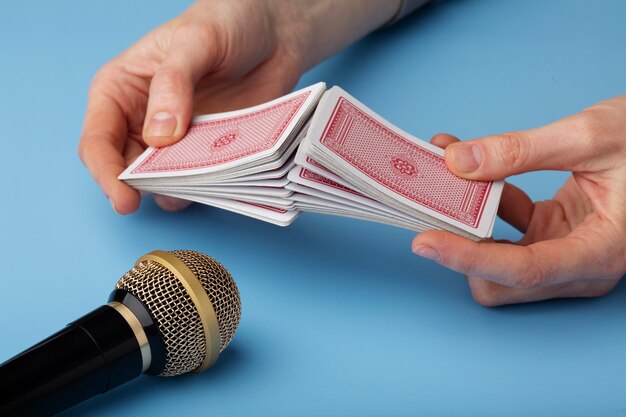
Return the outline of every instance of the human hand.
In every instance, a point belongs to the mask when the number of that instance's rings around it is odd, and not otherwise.
[[[292,26],[282,23],[271,1],[258,1],[200,0],[178,17],[152,31],[126,51],[103,67],[95,77],[89,93],[88,107],[79,149],[79,155],[118,213],[127,214],[136,210],[140,202],[140,193],[116,178],[148,146],[164,146],[175,142],[183,136],[193,115],[238,109],[261,103],[291,91],[304,69],[297,52],[298,33]],[[167,210],[183,209],[187,202],[156,195],[157,204]]]
[[[446,164],[453,173],[468,179],[495,180],[529,171],[546,170],[572,171],[571,175],[551,200],[533,203],[523,191],[510,184],[505,184],[498,215],[525,235],[518,242],[490,241],[475,242],[448,232],[431,231],[420,234],[413,241],[413,251],[419,255],[432,259],[453,270],[466,275],[474,299],[482,305],[491,306],[568,297],[596,297],[609,293],[626,272],[626,95],[597,104],[579,113],[538,129],[503,134],[462,142],[452,136],[443,134],[434,136],[431,143],[445,148]]]
[[[183,136],[193,115],[240,109],[273,99],[292,90],[303,72],[391,19],[401,5],[401,1],[359,0],[348,1],[320,0],[313,2],[302,0],[199,0],[180,16],[150,32],[136,44],[104,66],[95,76],[89,93],[88,106],[79,148],[79,156],[118,213],[127,214],[135,211],[140,203],[140,193],[116,178],[148,145],[160,147],[174,143]],[[189,204],[182,200],[155,196],[157,203],[166,210],[178,210]]]

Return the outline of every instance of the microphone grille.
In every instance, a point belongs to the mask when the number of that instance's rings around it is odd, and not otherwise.
[[[130,292],[146,306],[156,322],[165,346],[166,362],[160,376],[172,376],[190,372],[201,366],[207,352],[207,348],[201,318],[191,297],[182,284],[168,268],[153,260],[145,260],[138,263],[119,280],[116,287]],[[219,330],[220,344],[220,352],[230,343],[239,324],[241,313],[241,303],[237,287],[229,272],[216,260],[202,253],[188,250],[176,250],[168,252],[184,263],[200,282],[209,298],[216,315]]]
[[[223,351],[233,338],[239,324],[241,313],[241,303],[237,287],[230,273],[216,260],[202,253],[188,250],[175,250],[170,252],[182,261],[193,273],[198,278],[208,295],[217,317],[220,336],[220,352]]]

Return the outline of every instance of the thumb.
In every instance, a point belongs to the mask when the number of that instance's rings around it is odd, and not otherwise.
[[[166,56],[151,81],[143,133],[144,141],[149,145],[158,147],[170,145],[183,137],[186,132],[192,116],[194,91],[197,81],[214,68],[216,60],[215,48],[210,47],[215,44],[214,39],[204,39],[203,32],[181,25],[174,34]]]
[[[553,170],[576,171],[584,165],[588,166],[590,160],[598,155],[602,148],[594,145],[585,119],[586,115],[581,113],[540,128],[524,131],[513,132],[491,136],[450,144],[445,150],[445,158],[448,168],[457,175],[468,179],[497,180],[525,172],[541,170]]]

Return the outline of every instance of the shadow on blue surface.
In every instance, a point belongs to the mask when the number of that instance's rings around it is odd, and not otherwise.
[[[66,416],[211,416],[430,416],[602,416],[625,414],[626,285],[620,284],[609,296],[598,299],[562,300],[492,309],[474,304],[463,277],[410,253],[411,231],[348,219],[306,214],[286,229],[200,205],[178,214],[161,213],[149,200],[135,216],[117,217],[75,155],[89,81],[98,68],[153,27],[179,13],[190,2],[103,0],[88,2],[6,2],[2,56],[0,118],[3,122],[4,181],[0,239],[3,247],[3,299],[0,327],[5,335],[0,348],[5,359],[102,302],[118,277],[141,255],[155,249],[196,249],[214,256],[232,272],[243,296],[242,327],[216,367],[204,374],[167,379],[143,377],[67,412]],[[307,73],[300,86],[322,81],[339,85],[400,128],[424,139],[442,130],[467,138],[544,125],[622,91],[626,60],[623,50],[625,2],[576,0],[504,2],[496,0],[444,0],[392,27],[375,33]],[[512,180],[536,199],[548,198],[562,180],[549,171],[518,176]],[[501,224],[496,226],[496,237],[514,239],[515,235]]]

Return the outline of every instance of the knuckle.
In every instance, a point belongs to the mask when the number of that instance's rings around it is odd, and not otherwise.
[[[87,149],[89,145],[85,143],[84,139],[82,140],[81,140],[78,146],[77,153],[79,158],[83,164],[86,164],[85,157],[86,159]]]
[[[177,27],[173,35],[170,47],[170,53],[177,47],[185,45],[199,45],[203,48],[202,55],[207,54],[213,57],[216,61],[223,59],[230,44],[232,46],[232,40],[225,34],[229,32],[227,28],[221,28],[218,20],[210,24],[206,22],[199,22],[192,18],[188,18]]]
[[[88,165],[93,156],[98,154],[98,150],[97,147],[98,143],[96,139],[93,134],[83,133],[83,134],[79,143],[77,151],[79,157],[81,161],[84,165]]]
[[[513,278],[512,283],[514,288],[528,290],[536,288],[540,286],[545,280],[540,272],[536,268],[530,267],[521,273],[517,276]]]
[[[496,158],[503,164],[508,167],[513,168],[523,166],[528,157],[530,149],[528,139],[519,133],[513,132],[510,133],[499,135],[496,140],[495,145],[493,148]]]
[[[174,67],[168,66],[160,68],[151,84],[151,94],[155,95],[159,101],[176,102],[183,92],[187,90],[188,81],[182,71]]]
[[[506,304],[506,290],[500,285],[490,281],[478,278],[468,277],[468,282],[472,296],[476,303],[484,307],[494,307]]]
[[[462,267],[462,271],[465,275],[470,276],[480,276],[482,271],[480,270],[482,269],[480,264],[476,259],[475,257],[470,257]]]
[[[171,42],[168,46],[169,54],[175,53],[177,48],[181,48],[185,50],[189,50],[189,45],[197,45],[202,50],[196,56],[204,57],[202,60],[206,66],[205,70],[214,70],[220,66],[226,59],[227,55],[233,50],[233,45],[238,44],[245,39],[241,37],[244,32],[232,32],[232,25],[227,25],[228,17],[222,15],[221,18],[216,15],[212,16],[210,20],[200,19],[193,15],[189,15],[182,19],[174,30],[172,35]]]
[[[591,152],[595,150],[597,154],[612,157],[616,155],[623,155],[626,150],[626,143],[623,139],[621,132],[626,128],[626,124],[620,114],[616,112],[611,103],[602,103],[583,111],[576,116],[576,125],[579,132],[579,142],[583,147]]]
[[[187,19],[180,24],[176,29],[174,36],[174,40],[175,44],[179,42],[190,42],[199,43],[207,45],[214,41],[217,32],[214,26],[198,22],[192,19]]]
[[[618,141],[607,140],[606,136],[609,132],[607,130],[609,121],[603,119],[601,110],[597,108],[591,108],[581,112],[573,117],[573,134],[571,137],[572,145],[581,151],[589,152],[590,155],[611,155],[619,153],[620,149],[616,147]],[[589,163],[593,163],[593,158],[590,158]]]
[[[493,299],[489,297],[485,296],[481,294],[473,294],[473,298],[476,303],[484,307],[488,307],[489,308],[499,306],[500,304]]]
[[[159,70],[156,76],[157,80],[156,81],[158,87],[162,89],[169,90],[176,90],[180,88],[182,84],[183,75],[181,70],[175,67],[171,66],[162,66]]]
[[[107,141],[113,141],[111,134],[104,132],[92,133],[84,132],[79,143],[77,153],[82,163],[86,166],[93,165],[99,160],[99,156],[102,154],[104,145],[103,144]]]
[[[511,280],[512,285],[514,288],[530,290],[539,287],[550,281],[549,275],[548,271],[537,262],[533,262],[533,257],[529,257],[529,262],[525,262],[525,269],[519,270]]]
[[[595,108],[591,108],[581,112],[575,116],[573,123],[578,137],[586,142],[593,143],[598,134],[603,128],[602,122],[598,116],[598,110]]]
[[[114,78],[119,71],[119,67],[116,60],[111,60],[103,65],[100,69],[96,72],[91,81],[91,88],[92,90],[99,85],[108,81]]]
[[[472,296],[476,303],[484,307],[494,307],[502,305],[499,297],[492,291],[488,289],[490,287],[486,286],[482,288],[478,288],[472,287]]]
[[[96,77],[109,75],[110,74],[116,71],[118,67],[117,60],[118,59],[112,59],[107,62],[100,68],[96,74]]]

